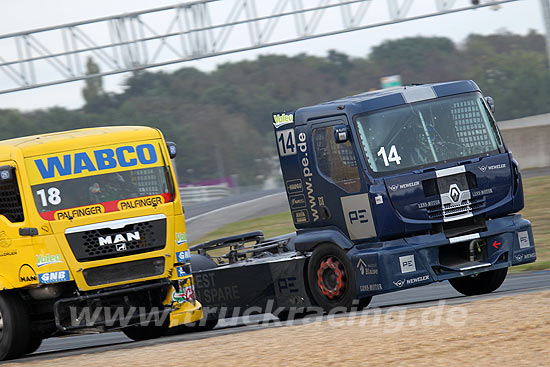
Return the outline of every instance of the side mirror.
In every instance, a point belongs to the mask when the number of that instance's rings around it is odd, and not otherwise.
[[[350,136],[348,128],[346,125],[337,125],[333,127],[334,131],[334,135],[335,141],[337,144],[344,143],[350,140]]]
[[[167,147],[169,152],[170,159],[174,159],[176,157],[177,149],[176,144],[173,142],[166,142]]]
[[[495,113],[495,103],[493,98],[489,96],[487,96],[486,95],[485,100],[490,109],[493,114]]]

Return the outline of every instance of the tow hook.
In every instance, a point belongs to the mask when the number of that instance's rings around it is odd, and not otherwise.
[[[485,240],[475,239],[470,242],[469,247],[469,259],[471,262],[476,261],[477,256],[481,254],[482,252],[482,248],[485,244]]]

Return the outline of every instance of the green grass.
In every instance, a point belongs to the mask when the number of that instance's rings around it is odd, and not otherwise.
[[[212,240],[218,238],[229,236],[252,231],[262,230],[265,238],[268,238],[292,232],[295,232],[295,230],[290,212],[285,212],[283,213],[275,214],[251,219],[233,223],[224,226],[208,234],[196,242],[196,244]]]
[[[525,198],[525,207],[521,214],[532,223],[536,250],[537,254],[537,261],[534,263],[510,268],[515,271],[530,270],[545,270],[550,269],[550,176],[542,176],[525,179],[523,183]]]
[[[518,266],[511,268],[513,271],[532,270],[543,270],[550,269],[550,176],[527,178],[523,182],[525,197],[525,209],[521,212],[523,216],[531,221],[533,228],[534,235],[537,254],[537,260],[535,263]],[[247,220],[226,225],[215,231],[210,233],[195,243],[199,243],[222,237],[258,230],[263,230],[265,238],[267,238],[295,231],[290,212],[286,212]]]

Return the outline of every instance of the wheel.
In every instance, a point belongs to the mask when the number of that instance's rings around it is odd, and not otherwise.
[[[31,337],[26,349],[25,350],[23,354],[30,354],[35,352],[40,346],[43,340],[42,338],[37,338]]]
[[[30,320],[25,305],[19,296],[14,293],[2,293],[0,296],[0,360],[15,358],[25,353],[30,341]]]
[[[139,341],[153,339],[163,336],[167,332],[168,328],[163,326],[145,325],[147,326],[138,325],[127,327],[122,329],[123,333],[129,338],[135,341]]]
[[[491,271],[480,273],[476,275],[450,279],[449,282],[454,289],[467,296],[485,294],[493,292],[501,286],[505,279],[507,274],[508,268],[504,268]]]
[[[344,251],[335,245],[326,243],[319,245],[314,251],[309,260],[308,269],[308,285],[313,299],[317,305],[321,307],[327,312],[336,307],[343,307],[350,310],[354,305],[354,301],[356,298],[356,287],[355,272],[349,259]],[[362,301],[368,303],[370,299],[367,301]]]

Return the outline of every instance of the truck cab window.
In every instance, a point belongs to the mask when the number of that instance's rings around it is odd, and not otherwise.
[[[24,222],[24,214],[19,190],[17,181],[14,176],[12,179],[6,180],[0,180],[0,215],[4,215],[9,221],[13,223],[20,222]]]
[[[318,128],[313,130],[313,136],[315,151],[317,159],[317,164],[320,172],[326,176],[338,186],[349,193],[358,192],[361,186],[358,167],[351,143],[348,141],[344,143],[337,144],[334,139],[333,126]]]

